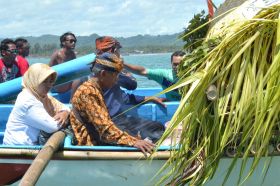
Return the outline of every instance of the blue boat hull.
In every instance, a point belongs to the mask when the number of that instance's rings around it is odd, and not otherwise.
[[[148,185],[154,185],[160,178],[162,174],[157,176],[153,179],[157,172],[168,159],[170,155],[170,146],[161,146],[155,155],[153,161],[146,159],[143,154],[136,149],[131,147],[111,146],[75,146],[71,144],[71,137],[67,136],[63,144],[63,148],[55,154],[38,181],[37,185],[118,185],[133,185],[137,186]],[[8,146],[0,145],[0,175],[4,175],[6,172],[7,165],[13,165],[11,174],[15,174],[16,170],[22,170],[22,175],[26,169],[26,165],[29,165],[42,147],[40,146]],[[279,185],[278,175],[280,171],[280,156],[276,155],[275,156],[263,157],[252,176],[243,184],[247,185]],[[179,102],[167,102],[167,109],[163,109],[157,105],[153,104],[142,105],[134,110],[141,117],[164,122],[170,119],[178,106]],[[221,185],[227,171],[233,159],[225,157],[221,160],[217,171],[213,178],[204,185]],[[0,107],[0,140],[2,140],[6,123],[8,116],[14,106],[1,104]],[[236,166],[230,175],[226,185],[237,185],[242,159],[238,158]],[[253,160],[253,158],[249,158],[247,166],[243,175],[247,174]],[[270,169],[269,167],[267,174],[262,170],[269,164],[271,159]],[[152,90],[157,92],[161,90]],[[0,176],[0,184],[2,184]],[[14,184],[17,185],[19,181]]]
[[[95,59],[95,54],[90,54],[70,61],[69,62],[58,65],[52,67],[58,74],[58,78],[56,82],[56,84],[61,84],[72,80],[89,74],[90,72],[89,65],[87,65]],[[0,103],[7,102],[7,101],[15,99],[17,95],[21,90],[22,88],[21,84],[22,80],[22,78],[17,78],[8,82],[0,83]]]
[[[129,185],[141,186],[146,185],[154,185],[165,172],[154,177],[170,156],[170,146],[161,146],[153,156],[154,157],[152,161],[148,159],[137,149],[132,147],[112,146],[76,146],[71,144],[71,136],[67,136],[59,152],[55,153],[52,159],[39,179],[36,185],[101,185],[105,186],[110,185],[122,186]],[[18,179],[22,176],[38,153],[42,146],[10,146],[0,145],[0,185],[7,184],[7,180],[12,182]],[[279,185],[278,175],[280,171],[280,156],[276,155],[269,157],[263,157],[252,176],[246,180],[245,185]],[[178,102],[168,102],[166,109],[154,104],[146,104],[138,107],[131,111],[131,113],[144,118],[164,123],[171,119],[179,104]],[[90,55],[78,61],[74,61],[55,67],[59,74],[58,84],[69,81],[72,78],[80,77],[89,73],[87,64],[94,59],[95,55]],[[0,102],[9,100],[15,97],[21,89],[21,78],[6,83],[0,84]],[[228,169],[233,159],[225,157],[221,160],[217,171],[213,178],[204,185],[221,185]],[[8,117],[13,107],[11,104],[0,104],[0,144],[2,144],[3,137]],[[242,159],[238,158],[236,166],[230,175],[226,185],[237,185]],[[161,89],[153,88],[148,89],[139,89],[128,92],[142,95],[154,95],[161,91]],[[64,94],[52,94],[64,103],[69,103],[70,96],[69,92]],[[250,157],[243,175],[247,175],[250,167],[254,159]],[[262,170],[270,163],[271,163],[267,173]],[[3,175],[8,176],[3,180]],[[19,181],[13,184],[18,185]]]

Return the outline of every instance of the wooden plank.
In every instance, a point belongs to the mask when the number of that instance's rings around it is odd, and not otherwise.
[[[60,143],[64,140],[65,136],[65,133],[61,131],[57,131],[59,132],[54,133],[47,142],[45,146],[43,148],[38,154],[25,174],[22,179],[19,185],[22,186],[31,186],[35,185],[39,178],[42,173],[52,157],[55,151],[56,152],[58,150]]]

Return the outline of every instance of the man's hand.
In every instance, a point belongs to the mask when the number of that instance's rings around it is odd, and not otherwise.
[[[54,117],[55,120],[63,127],[65,127],[65,123],[66,124],[68,119],[69,113],[68,111],[61,111],[57,113]]]
[[[165,106],[164,101],[168,100],[165,98],[160,98],[152,96],[147,96],[149,97],[145,97],[145,101],[151,101],[164,107],[165,108],[166,108],[166,104]]]
[[[135,147],[141,150],[144,154],[146,157],[146,153],[150,153],[151,154],[155,146],[156,145],[148,141],[144,140],[137,140],[135,144],[134,143],[134,147]]]

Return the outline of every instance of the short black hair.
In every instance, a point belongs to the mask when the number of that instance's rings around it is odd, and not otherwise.
[[[62,41],[63,43],[65,41],[67,36],[70,35],[72,35],[75,39],[76,40],[77,40],[75,34],[74,34],[71,32],[67,32],[63,34],[60,36],[60,47],[63,47]]]
[[[15,44],[16,46],[16,43],[14,42],[15,41],[9,38],[7,38],[1,41],[0,49],[1,51],[1,56],[3,56],[2,51],[5,51],[9,49],[8,43],[9,44]]]
[[[171,58],[171,63],[172,61],[172,60],[174,56],[178,56],[183,57],[186,53],[182,51],[174,51],[176,52],[172,53]]]
[[[18,49],[23,47],[24,44],[29,42],[25,39],[23,38],[18,38],[15,40],[16,46]]]

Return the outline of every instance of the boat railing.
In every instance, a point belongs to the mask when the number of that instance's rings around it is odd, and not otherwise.
[[[79,150],[86,151],[90,150],[99,151],[139,151],[139,149],[133,147],[119,146],[79,146],[73,145],[72,141],[73,137],[71,135],[67,135],[64,142],[64,150]],[[178,148],[178,147],[165,146],[161,146],[156,150],[161,151],[163,151],[170,150]]]
[[[60,149],[74,151],[118,151],[118,152],[123,151],[139,151],[139,149],[133,147],[119,146],[77,146],[72,143],[73,136],[69,135],[67,135],[65,139],[63,145],[62,143]],[[23,149],[38,150],[42,149],[43,146],[41,145],[33,145],[35,146],[27,145],[3,145],[2,143],[4,135],[4,134],[2,131],[0,134],[0,140],[1,142],[0,149]],[[179,147],[164,146],[160,146],[157,150],[157,151],[161,151],[172,150],[176,149]]]

